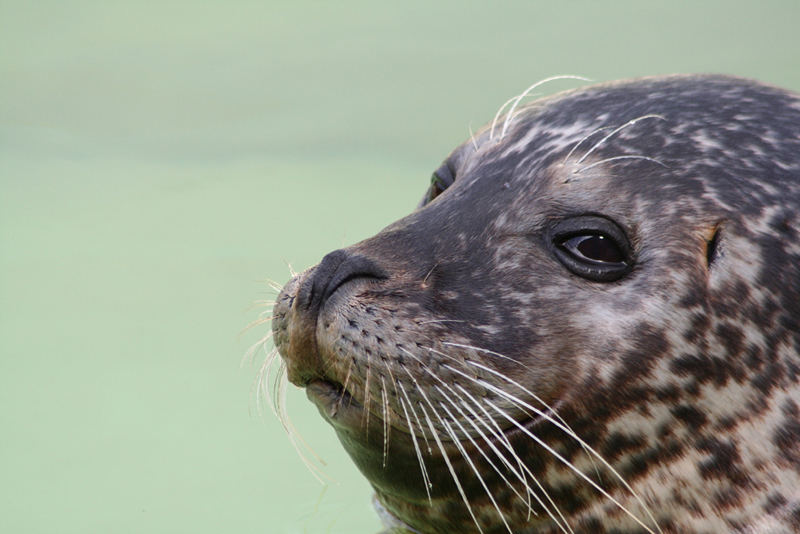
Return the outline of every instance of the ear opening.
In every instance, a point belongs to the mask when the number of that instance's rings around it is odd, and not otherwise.
[[[707,241],[706,252],[707,268],[710,269],[718,256],[718,249],[721,226],[720,224],[716,224],[712,237]]]

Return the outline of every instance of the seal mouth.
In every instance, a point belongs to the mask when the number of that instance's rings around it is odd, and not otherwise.
[[[362,406],[342,384],[326,378],[317,378],[312,380],[305,386],[307,398],[316,405],[322,416],[333,425],[340,427],[352,427],[360,423],[364,410]]]

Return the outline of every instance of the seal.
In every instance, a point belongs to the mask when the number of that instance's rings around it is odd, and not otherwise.
[[[374,490],[377,506],[391,532],[444,533],[466,532],[773,533],[800,532],[800,96],[752,81],[725,76],[679,75],[588,86],[520,105],[521,97],[510,102],[508,112],[454,151],[436,172],[419,208],[371,238],[331,254],[284,286],[273,308],[272,333],[290,382],[305,389]]]

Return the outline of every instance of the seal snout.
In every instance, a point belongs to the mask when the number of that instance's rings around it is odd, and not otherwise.
[[[337,250],[326,255],[318,265],[288,283],[279,296],[275,309],[275,320],[273,324],[276,345],[287,366],[288,378],[294,384],[305,388],[314,379],[325,379],[323,363],[321,359],[316,337],[317,323],[321,311],[337,291],[353,282],[361,280],[381,280],[387,277],[383,270],[373,261],[363,256],[344,250]]]
[[[353,280],[362,278],[385,279],[386,275],[373,261],[363,256],[351,253],[345,250],[337,250],[326,255],[319,264],[301,284],[297,294],[298,306],[303,308],[305,313],[312,315],[315,320],[324,304],[333,294],[340,287]]]

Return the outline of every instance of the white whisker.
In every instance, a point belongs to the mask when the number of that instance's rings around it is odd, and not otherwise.
[[[385,382],[383,377],[381,374],[381,392],[382,400],[383,422],[383,468],[386,468],[389,444],[390,420],[389,404],[387,398]]]
[[[624,129],[637,123],[642,120],[653,118],[661,120],[666,120],[662,115],[650,114],[635,118],[616,128],[590,148],[576,163],[580,164],[601,145],[609,139]]]
[[[414,430],[414,426],[411,421],[406,405],[406,401],[402,397],[398,397],[400,404],[405,416],[412,439],[415,450],[422,475],[425,488],[429,503],[432,505],[432,500],[430,492],[431,484],[423,458],[416,435]],[[402,396],[406,396],[404,390]]]
[[[437,416],[451,437],[454,444],[455,444],[462,456],[467,462],[492,503],[501,520],[510,534],[514,534],[505,517],[493,496],[492,492],[486,484],[482,476],[469,455],[466,451],[455,433],[448,423],[446,418],[439,417],[437,412]],[[457,421],[442,402],[438,403],[444,411],[449,415],[451,420]],[[473,440],[469,438],[471,442]]]
[[[491,369],[476,362],[472,362],[468,361],[467,363],[474,366],[482,369],[518,386],[535,400],[541,404],[552,413],[554,417],[558,419],[560,423],[564,425],[572,434],[575,434],[566,422],[560,417],[555,409],[537,395],[519,385],[514,381],[505,375],[495,370]],[[482,349],[475,346],[444,342],[443,344],[448,345],[476,350],[487,353],[491,355],[496,356],[517,364],[527,369],[531,368],[514,359],[499,353],[486,349]],[[594,459],[587,449],[583,447],[592,462],[599,478],[599,471],[594,463]],[[428,349],[441,355],[443,354],[431,348]]]
[[[481,528],[459,479],[435,428],[428,415],[423,404],[421,402],[419,406],[428,425],[433,437],[436,442],[453,480],[462,499],[479,532],[483,534],[483,530]],[[427,398],[422,389],[419,389],[419,392],[435,413],[433,406]],[[417,381],[409,374],[415,383]]]
[[[367,352],[366,359],[366,375],[364,389],[364,397],[363,402],[364,410],[364,414],[362,418],[362,424],[365,429],[365,437],[368,437],[369,433],[370,405],[371,396],[370,393],[371,368],[370,361],[370,356]]]
[[[475,346],[446,341],[441,344],[458,348],[469,349],[499,357],[526,369],[531,369],[528,366],[520,362],[515,359],[494,351]],[[430,350],[440,355],[449,357],[451,359],[456,360],[451,356],[446,355],[443,353],[439,352],[432,348],[427,348]]]
[[[291,420],[286,409],[286,388],[288,384],[288,376],[286,370],[285,362],[281,362],[281,366],[279,372],[280,380],[276,389],[275,406],[279,419],[292,445],[300,458],[314,478],[318,480],[321,484],[325,484],[325,478],[329,481],[334,481],[332,478],[325,474],[323,470],[307,457],[304,450],[309,452],[312,456],[321,466],[326,466],[325,462],[306,441],[294,425]]]
[[[596,129],[583,137],[577,142],[573,146],[567,154],[563,160],[562,165],[566,164],[569,159],[578,147],[584,142],[593,136],[602,131],[612,128],[611,126],[604,126]]]
[[[530,431],[523,425],[518,422],[503,410],[487,399],[485,402],[507,420],[518,428],[541,446],[576,474],[592,486],[602,495],[609,500],[624,512],[649,533],[653,534],[653,530],[605,490],[571,463],[554,449],[541,439]]]
[[[497,426],[497,434],[515,457],[519,460],[521,467],[525,469],[554,508],[563,521],[566,528],[559,522],[544,503],[535,492],[534,493],[524,478],[524,475],[520,475],[513,467],[510,467],[511,471],[520,477],[528,493],[532,495],[563,532],[572,532],[572,531],[563,515],[555,503],[535,476],[515,453],[512,446],[505,437],[502,430]],[[456,396],[460,397],[448,384],[429,369],[422,361],[409,351],[401,347],[401,350],[420,364],[423,369],[433,378],[442,384]],[[459,386],[459,389],[463,392],[477,405],[483,410],[489,420],[493,422],[495,425],[494,420],[475,398]],[[497,469],[487,456],[487,461],[492,465],[501,477],[510,485],[507,480]],[[442,396],[446,399],[463,414],[456,404],[445,395]],[[500,458],[508,463],[506,458],[498,451],[497,453]],[[530,500],[522,499],[527,504],[530,515]],[[472,441],[472,439],[467,432],[463,433]],[[448,355],[439,352],[442,356],[449,357]],[[519,495],[513,487],[512,486],[512,491]],[[475,447],[483,453],[483,452],[479,447]],[[437,390],[441,391],[441,389],[435,386]],[[477,418],[478,420],[482,420],[482,418]],[[461,402],[464,402],[463,397]],[[470,419],[465,417],[468,421]]]
[[[587,443],[576,434],[560,417],[556,416],[557,420],[547,413],[541,411],[513,395],[482,380],[476,382],[489,388],[519,406],[527,407],[563,431],[581,445],[584,450],[592,456],[596,457],[624,486],[638,502],[655,525],[657,530],[661,532],[660,528],[651,511],[641,498],[615,468]],[[510,378],[494,370],[475,362],[467,362],[505,380],[512,384],[539,402],[547,406],[542,400],[527,388]],[[445,364],[443,364],[455,372],[460,372]],[[476,380],[464,373],[465,377]],[[553,409],[548,408],[549,411],[554,413]]]
[[[469,423],[506,467],[510,471],[521,481],[525,489],[526,496],[521,495],[490,458],[488,454],[474,440],[455,417],[443,406],[450,416],[473,446],[484,458],[510,489],[527,507],[529,519],[531,513],[539,515],[532,507],[530,496],[534,497],[550,517],[563,532],[572,532],[571,528],[567,531],[553,515],[539,497],[528,484],[523,473],[517,471],[509,461],[487,436],[483,433],[477,425],[467,417],[458,405],[453,402],[449,401]],[[475,415],[464,399],[460,400],[468,410]],[[502,434],[494,437],[500,441],[507,441]],[[513,448],[508,444],[513,455]],[[540,489],[546,494],[543,488],[539,485]],[[537,477],[532,477],[535,481]]]
[[[454,323],[464,323],[468,321],[463,320],[458,320],[452,319],[454,320],[440,319],[433,319],[435,320],[431,320],[421,321],[416,324],[418,325],[431,324]]]
[[[584,167],[579,168],[576,172],[576,174],[580,174],[582,172],[603,164],[618,160],[632,159],[636,159],[649,161],[657,164],[663,167],[668,168],[665,164],[658,160],[657,159],[641,155],[623,155],[621,156],[611,157],[590,164]]]
[[[468,129],[470,134],[470,139],[476,153],[477,151],[478,153],[479,147],[476,140],[474,131],[473,131],[471,123],[468,125]]]
[[[568,79],[574,79],[584,81],[591,81],[588,79],[580,76],[570,75],[560,75],[546,78],[532,85],[516,97],[511,99],[513,102],[507,113],[500,136],[500,140],[505,136],[514,111],[522,99],[532,91],[538,87],[546,83],[557,80]],[[503,107],[508,104],[507,102]]]
[[[427,448],[429,456],[433,454],[433,452],[422,425],[417,413],[412,404],[408,396],[406,391],[401,382],[397,382],[398,385],[402,394],[405,398],[408,403],[408,406],[411,411],[413,416],[417,423],[419,429]]]
[[[345,394],[348,390],[349,381],[350,381],[353,364],[353,360],[350,359],[344,382],[343,381],[342,390],[336,403],[335,411],[338,412],[341,407],[341,404],[344,398]],[[352,402],[352,395],[350,395],[348,403]]]
[[[247,363],[252,364],[255,360],[255,356],[258,351],[263,348],[267,353],[267,344],[273,335],[274,332],[270,331],[266,334],[248,349],[240,362],[240,367],[243,367]],[[268,352],[267,360],[272,361],[277,354],[277,349],[273,349],[272,352]],[[276,354],[272,354],[273,351]]]
[[[492,433],[518,463],[520,469],[522,474],[522,480],[525,485],[529,496],[533,496],[538,503],[559,528],[562,532],[569,533],[573,532],[562,512],[542,485],[538,479],[519,456],[506,436],[495,420],[481,404],[473,397],[472,402],[484,413],[485,417],[477,420],[491,433]],[[553,508],[561,521],[551,512],[550,507],[546,505],[535,491],[531,488],[524,477],[525,473],[527,473]],[[456,385],[463,392],[467,393],[462,386]],[[473,413],[468,404],[464,403],[466,408]],[[531,509],[530,501],[528,498],[529,516]],[[490,428],[487,421],[493,425],[494,429]]]
[[[493,140],[494,136],[494,132],[496,124],[504,109],[515,100],[518,96],[513,96],[503,103],[503,105],[499,108],[494,117],[491,127],[490,126],[489,140]]]
[[[639,503],[655,526],[657,530],[661,532],[657,522],[649,509],[642,499],[616,470],[597,452],[568,427],[541,410],[497,387],[483,380],[475,378],[445,363],[443,366],[459,374],[483,387],[495,392],[518,406],[528,408],[541,417],[547,420],[563,431],[599,460],[624,486]],[[568,466],[614,503],[638,522],[644,526],[640,520],[610,496],[593,481],[567,461],[563,460]],[[496,375],[511,383],[538,400],[536,396],[525,387],[498,372],[474,362],[467,362]],[[532,437],[538,442],[542,442],[539,438],[532,435],[525,428],[525,433]],[[513,424],[520,426],[518,422],[510,418]],[[490,401],[486,400],[487,404],[494,407]],[[549,446],[542,444],[546,449],[551,450]],[[504,417],[509,418],[509,416],[503,412]],[[653,531],[648,528],[648,533]]]

